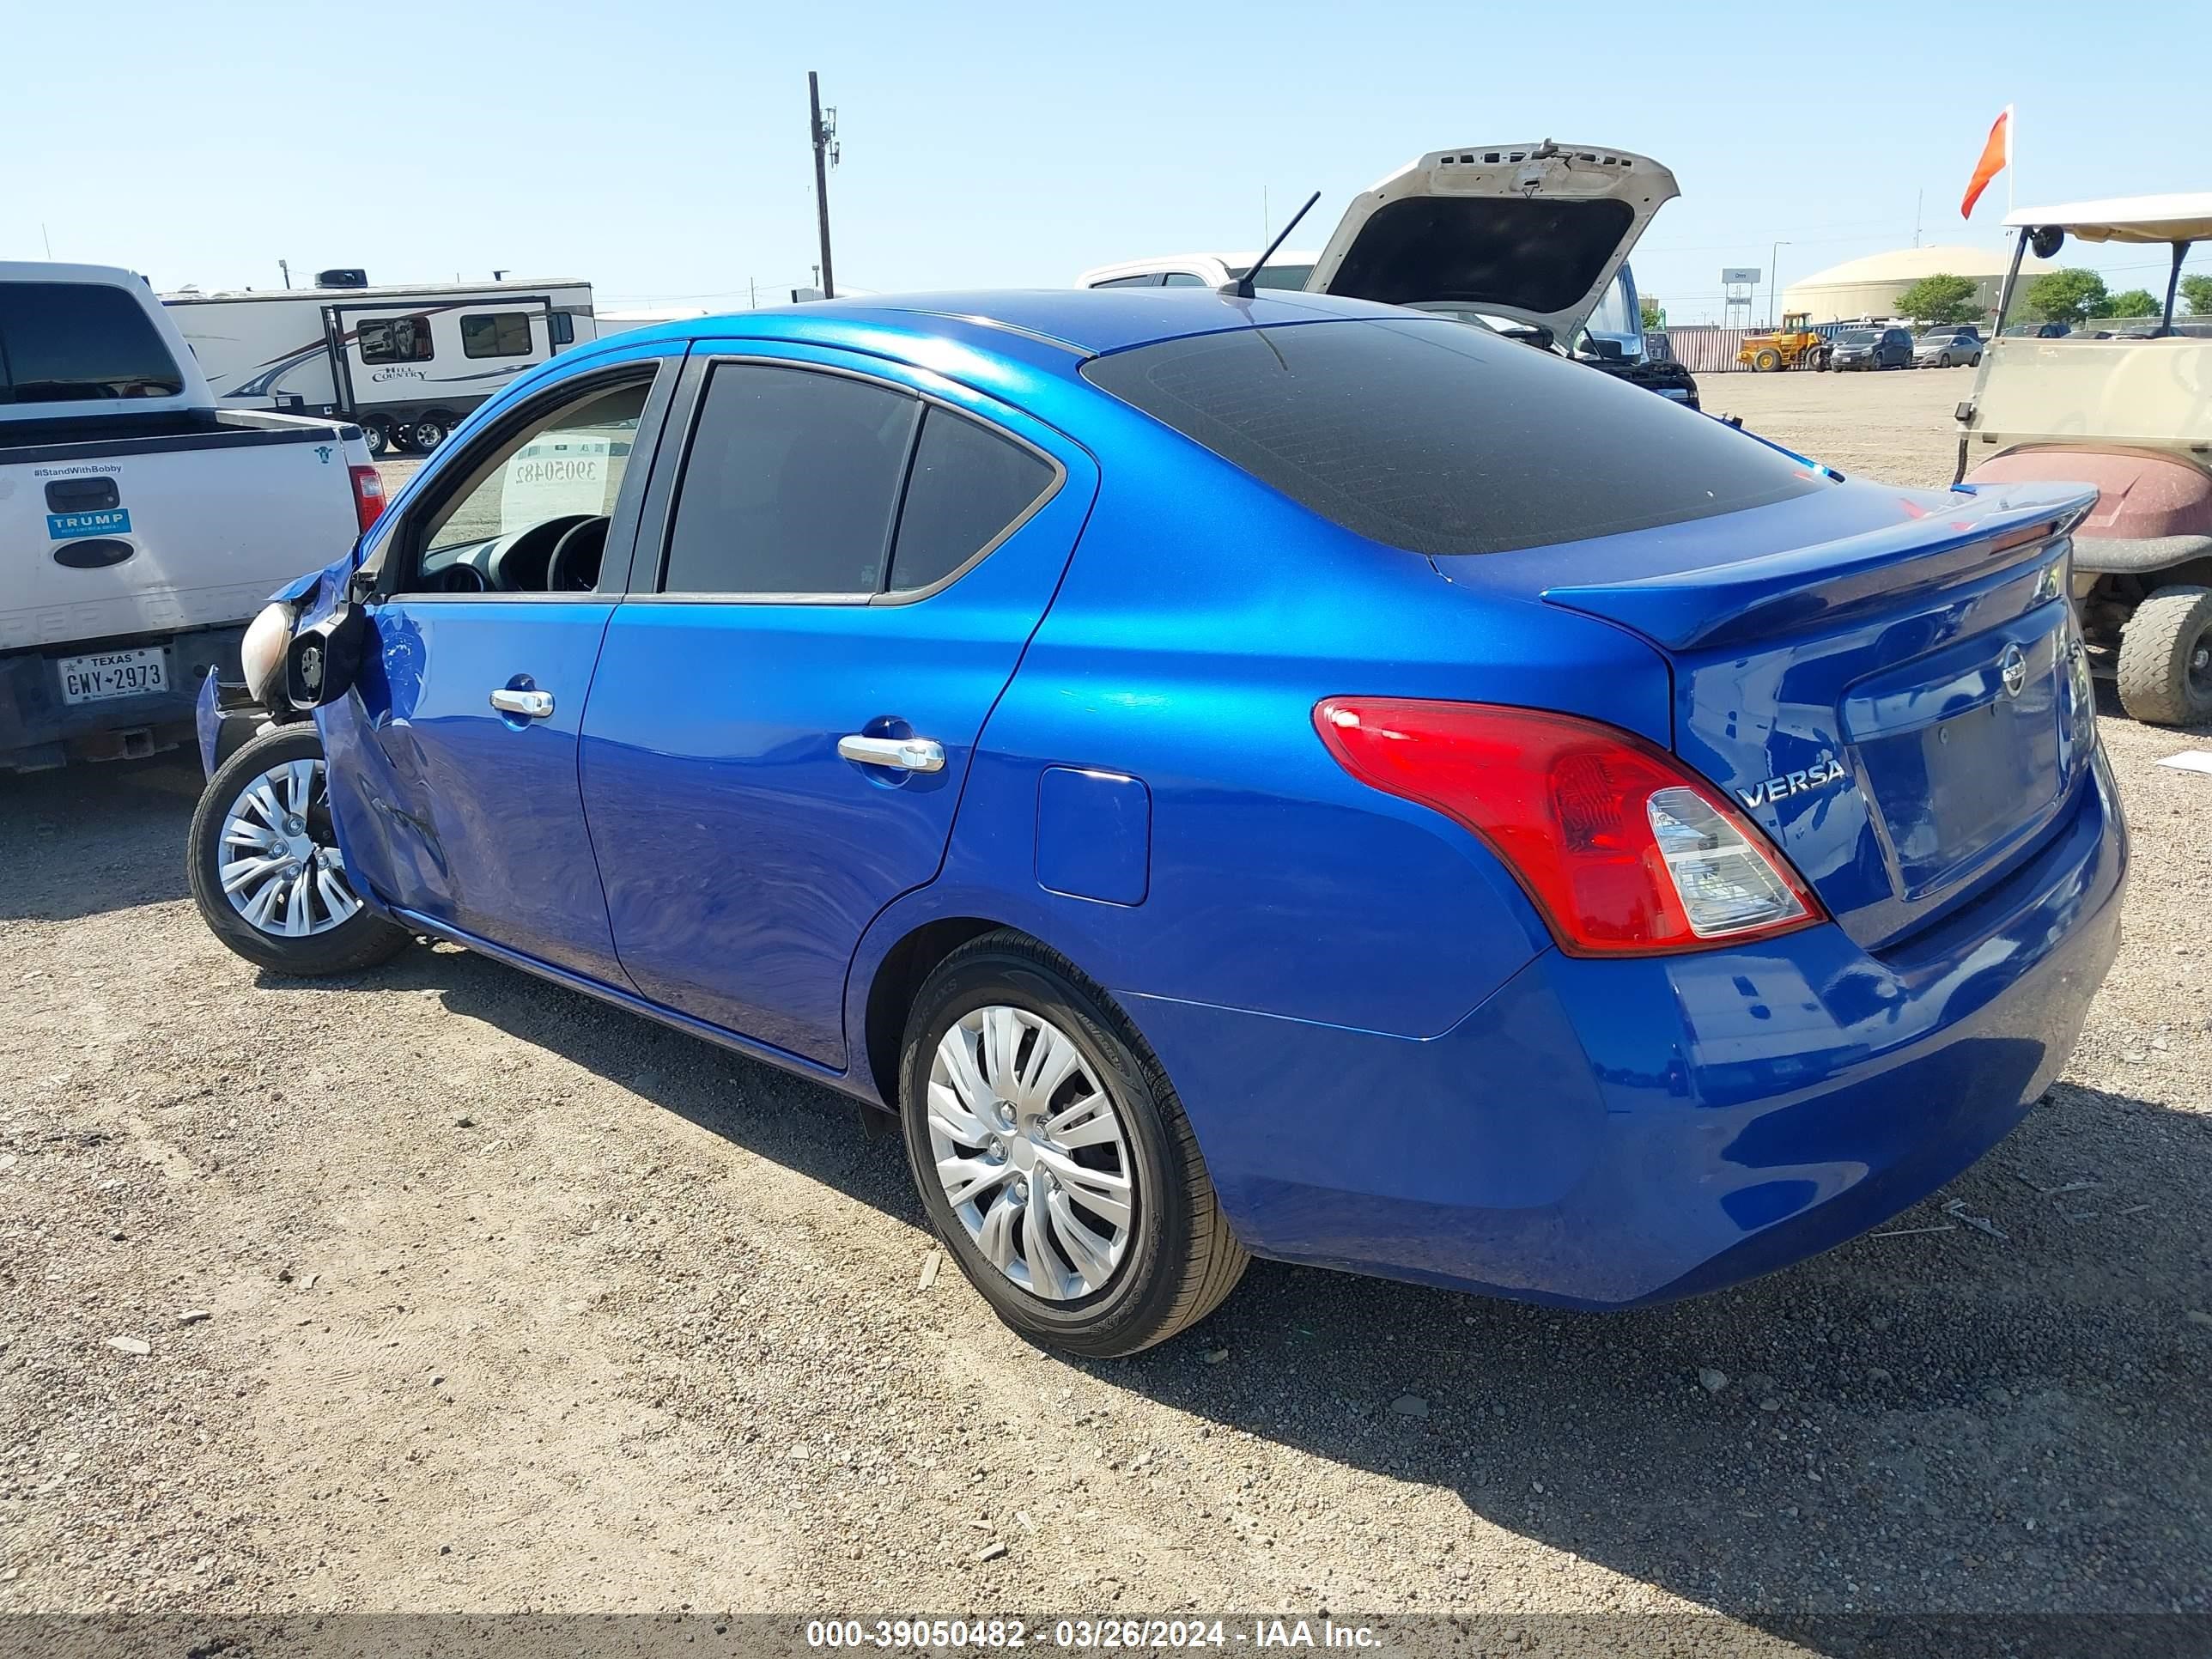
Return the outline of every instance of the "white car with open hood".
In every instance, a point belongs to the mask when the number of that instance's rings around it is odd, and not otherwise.
[[[1256,286],[1291,288],[1418,307],[1501,330],[1697,407],[1695,380],[1678,362],[1654,358],[1645,338],[1629,254],[1660,208],[1680,192],[1672,172],[1651,159],[1624,149],[1546,142],[1477,145],[1431,152],[1354,198],[1320,253],[1276,252],[1254,279]],[[1077,277],[1079,287],[1215,285],[1243,275],[1258,253],[1165,256],[1095,268]]]

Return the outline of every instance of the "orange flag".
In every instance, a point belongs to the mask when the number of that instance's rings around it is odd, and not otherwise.
[[[1992,127],[1981,155],[1974,169],[1961,204],[1961,218],[1969,218],[1978,199],[1989,183],[2010,163],[2011,155],[2011,129],[2012,106],[2008,105],[1999,115]]]

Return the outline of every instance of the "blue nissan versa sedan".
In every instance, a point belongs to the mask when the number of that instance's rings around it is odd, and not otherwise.
[[[1021,1333],[1085,1354],[1128,1354],[1205,1316],[1255,1254],[1567,1305],[1620,1308],[1723,1286],[1845,1240],[1954,1177],[2010,1130],[2063,1065],[2117,945],[2127,849],[2068,596],[2069,531],[2094,496],[2071,485],[1923,492],[1849,481],[1638,388],[1458,322],[1328,295],[1128,289],[845,301],[648,328],[568,352],[477,412],[338,564],[286,590],[253,627],[244,684],[203,695],[209,787],[191,830],[191,878],[205,919],[240,956],[289,975],[358,971],[422,934],[448,939],[829,1084],[898,1116],[928,1215],[973,1285]]]

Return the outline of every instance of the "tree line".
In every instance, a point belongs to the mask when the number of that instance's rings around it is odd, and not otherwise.
[[[2094,319],[2141,319],[2161,315],[2163,298],[2147,289],[2135,288],[2112,294],[2097,271],[2081,268],[2066,268],[2033,276],[2021,295],[2018,311],[2023,319],[2078,325]],[[1926,324],[1957,324],[1974,320],[1983,313],[1977,284],[1972,278],[1938,273],[1918,280],[1898,295],[1894,302],[1898,314]],[[2212,276],[2191,275],[2181,279],[2180,292],[2191,315],[2212,315]]]

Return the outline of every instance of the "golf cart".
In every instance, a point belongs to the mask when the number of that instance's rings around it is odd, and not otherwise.
[[[2100,503],[2073,535],[2074,592],[2094,671],[2117,679],[2122,706],[2137,720],[2172,726],[2212,721],[2212,337],[2176,332],[2173,316],[2182,263],[2192,242],[2212,238],[2212,191],[2108,200],[2018,210],[2005,220],[2019,239],[1971,399],[1960,406],[1959,478],[1970,484],[2051,480],[2084,481],[2099,486]],[[2005,327],[2026,250],[2050,258],[2069,235],[2085,242],[2167,245],[2172,256],[2162,314],[2156,327],[2130,337],[2023,336]]]

